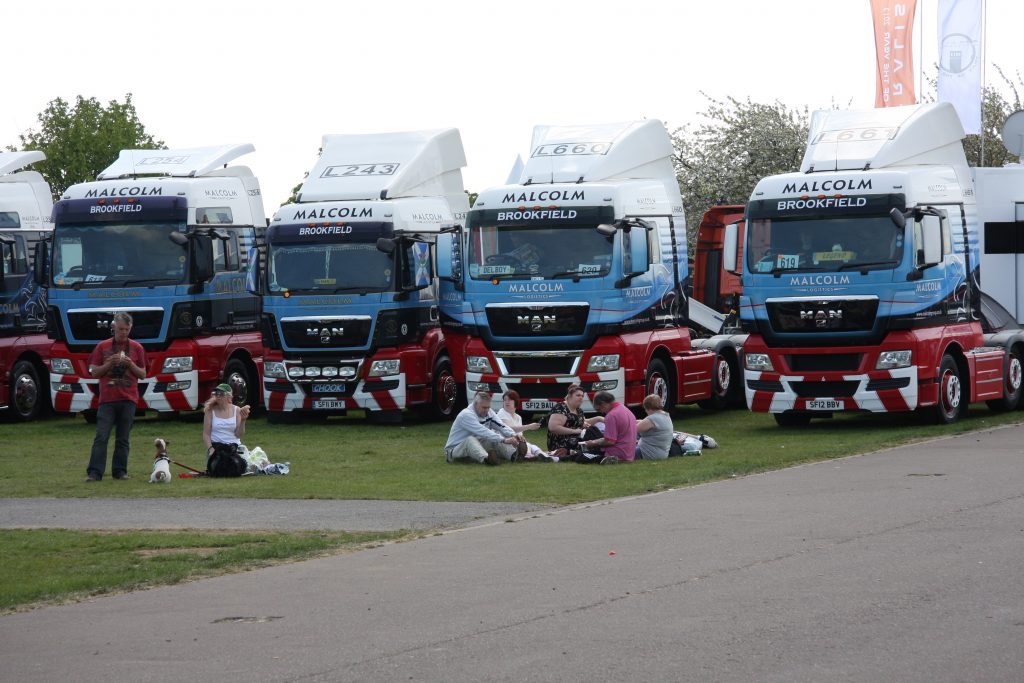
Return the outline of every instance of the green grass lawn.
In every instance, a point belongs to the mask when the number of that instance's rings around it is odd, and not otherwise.
[[[780,429],[769,415],[745,411],[705,412],[695,407],[677,408],[672,414],[677,429],[711,434],[721,446],[698,457],[675,458],[662,462],[642,462],[623,467],[586,467],[574,464],[508,464],[495,468],[445,462],[442,450],[449,424],[408,421],[403,425],[370,425],[359,415],[300,425],[271,425],[263,418],[250,419],[245,444],[263,447],[273,462],[290,461],[290,475],[218,479],[175,479],[168,485],[148,484],[155,436],[169,440],[170,457],[202,470],[206,465],[199,421],[138,419],[132,433],[129,481],[114,481],[108,474],[101,483],[85,484],[85,469],[95,429],[81,418],[57,418],[26,424],[0,424],[0,497],[199,497],[369,499],[453,501],[518,501],[567,504],[666,489],[805,462],[866,452],[917,440],[1024,421],[1024,412],[999,414],[979,405],[960,423],[946,427],[928,424],[913,414],[845,414],[797,429]],[[527,434],[534,443],[545,445],[544,430]],[[186,470],[171,465],[175,475]]]
[[[4,571],[0,573],[0,613],[22,607],[78,599],[116,591],[135,590],[265,566],[287,560],[295,560],[362,547],[403,535],[398,533],[299,532],[279,533],[233,532],[229,533],[157,531],[143,532],[88,532],[51,530],[0,530],[0,546],[3,550]]]
[[[167,485],[148,484],[155,436],[170,440],[170,457],[200,469],[206,467],[200,424],[195,417],[174,421],[140,418],[133,431],[130,480],[86,484],[83,479],[95,428],[80,418],[53,418],[27,424],[0,423],[0,497],[196,497],[382,499],[451,501],[520,501],[566,504],[644,493],[885,448],[909,442],[1021,422],[1024,412],[998,414],[977,406],[958,425],[933,426],[912,415],[844,415],[799,429],[780,429],[769,415],[737,411],[709,413],[687,406],[672,412],[677,429],[713,435],[722,445],[699,456],[611,467],[552,464],[508,464],[495,468],[469,464],[446,464],[442,451],[449,425],[412,421],[402,426],[368,425],[360,415],[301,425],[270,425],[263,419],[251,419],[245,441],[249,447],[262,446],[274,462],[290,461],[291,474],[230,479],[178,479]],[[46,530],[0,530],[0,549],[5,571],[0,574],[0,612],[183,581],[344,550],[403,534],[357,534],[309,532],[247,533],[136,531],[101,532]],[[534,443],[545,445],[545,431],[528,433]]]

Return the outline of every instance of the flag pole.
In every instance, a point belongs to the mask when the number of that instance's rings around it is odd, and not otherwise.
[[[982,0],[982,16],[981,39],[980,52],[981,50],[981,91],[979,99],[981,126],[980,161],[979,166],[984,168],[985,154],[985,140],[986,134],[985,117],[986,71],[985,46],[987,35],[987,0]]]

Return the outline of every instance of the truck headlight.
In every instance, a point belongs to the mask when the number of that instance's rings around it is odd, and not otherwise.
[[[56,374],[69,375],[74,374],[73,367],[70,359],[62,358],[51,358],[50,363],[52,372]]]
[[[486,374],[494,372],[488,358],[483,356],[467,356],[466,359],[467,371],[475,373]]]
[[[609,354],[605,355],[598,355],[594,356],[588,361],[587,372],[594,372],[611,371],[619,369],[620,365],[620,358],[619,354]]]
[[[190,355],[186,357],[169,357],[164,360],[161,372],[165,373],[190,372],[193,368],[193,359]]]
[[[388,359],[386,360],[376,360],[372,362],[368,375],[370,377],[378,377],[398,374],[400,369],[400,359]]]
[[[899,350],[897,351],[884,351],[880,354],[876,365],[876,369],[893,369],[910,367],[912,362],[912,350]]]
[[[286,378],[286,370],[283,362],[273,361],[266,361],[264,364],[264,376],[272,378]]]
[[[294,379],[304,377],[305,373],[304,369],[300,366],[293,366],[288,369],[288,377]]]
[[[745,361],[745,368],[752,371],[769,372],[774,372],[774,367],[768,355],[763,353],[747,353],[744,355]]]

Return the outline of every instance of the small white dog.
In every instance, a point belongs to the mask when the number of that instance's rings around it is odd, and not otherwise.
[[[154,442],[156,449],[156,454],[150,479],[150,483],[168,483],[172,480],[169,466],[170,462],[167,453],[167,441],[157,437]]]

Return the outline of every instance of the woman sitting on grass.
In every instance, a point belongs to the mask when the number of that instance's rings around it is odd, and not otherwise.
[[[518,405],[520,400],[519,394],[513,390],[503,393],[503,406],[497,413],[497,417],[517,434],[521,435],[525,431],[537,430],[541,427],[539,422],[533,422],[524,425],[522,418],[517,412]],[[546,453],[537,446],[527,441],[527,451],[524,457],[528,460],[534,460],[547,462],[551,460]]]
[[[564,449],[564,455],[575,455],[582,450],[578,443],[584,436],[588,427],[604,420],[602,416],[587,418],[581,408],[585,395],[584,391],[577,385],[573,384],[568,387],[567,394],[564,401],[555,405],[549,414],[547,427],[548,431],[547,447],[553,455],[562,455],[555,450]]]

